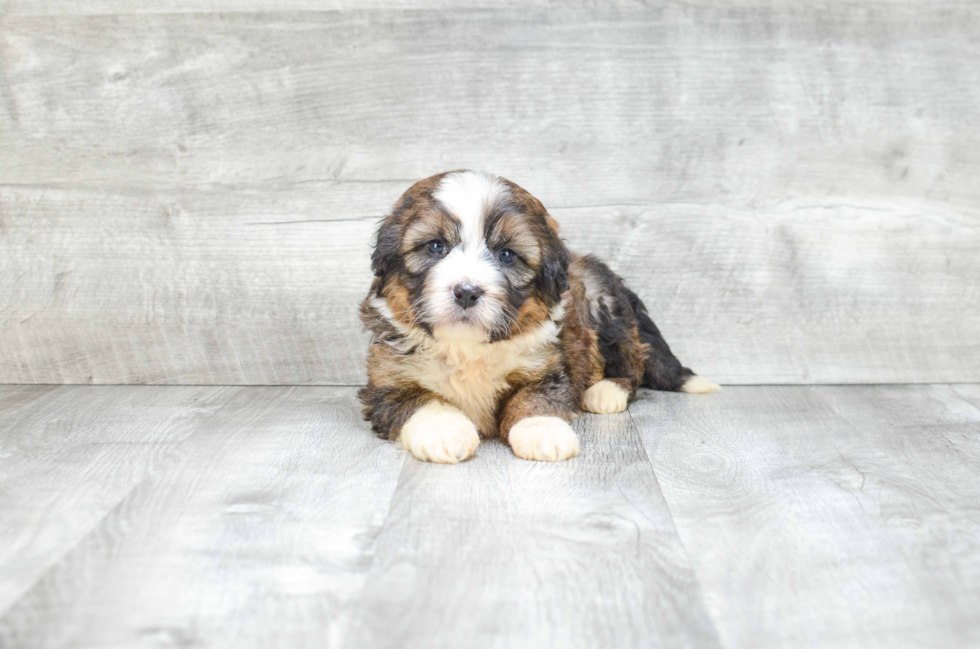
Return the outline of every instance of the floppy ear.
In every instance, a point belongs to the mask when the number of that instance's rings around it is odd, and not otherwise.
[[[563,243],[557,236],[553,236],[543,256],[539,279],[539,287],[547,305],[552,306],[560,302],[562,294],[568,289],[567,272],[570,261],[570,256],[569,252]]]
[[[380,298],[386,275],[397,269],[400,259],[401,230],[394,213],[384,219],[379,226],[375,238],[374,250],[371,260],[371,267],[374,275],[380,278],[378,285],[377,294]]]

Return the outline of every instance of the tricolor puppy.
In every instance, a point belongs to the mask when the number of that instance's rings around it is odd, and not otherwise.
[[[679,364],[638,298],[607,266],[594,257],[571,254],[559,237],[559,226],[537,199],[506,179],[471,171],[458,171],[432,176],[411,186],[380,225],[371,264],[376,278],[361,308],[361,317],[372,335],[368,364],[369,384],[360,391],[365,417],[379,436],[399,442],[421,460],[454,464],[471,456],[482,437],[499,436],[521,459],[561,461],[579,454],[579,442],[569,422],[583,411],[602,414],[623,412],[639,386],[671,391],[712,392],[719,387]]]

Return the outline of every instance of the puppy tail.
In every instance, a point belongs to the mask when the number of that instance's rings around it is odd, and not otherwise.
[[[641,383],[642,386],[663,391],[676,391],[701,394],[714,392],[720,389],[720,386],[705,378],[695,374],[691,369],[684,367],[671,351],[659,330],[650,317],[645,306],[636,294],[624,286],[625,293],[636,318],[641,341],[649,346],[649,350]]]

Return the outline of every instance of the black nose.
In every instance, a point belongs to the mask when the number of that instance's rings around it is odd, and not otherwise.
[[[476,305],[477,301],[483,293],[482,289],[467,283],[463,283],[454,287],[453,291],[455,298],[455,302],[465,310]]]

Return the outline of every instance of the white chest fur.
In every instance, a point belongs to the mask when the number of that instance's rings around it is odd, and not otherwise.
[[[423,387],[441,396],[459,408],[473,421],[484,436],[496,435],[496,413],[499,399],[509,387],[507,377],[520,370],[534,370],[546,362],[548,346],[557,341],[559,328],[553,321],[547,321],[533,331],[508,340],[491,343],[459,336],[457,332],[434,330],[435,336],[420,344],[411,356],[406,357],[403,370],[407,376]]]

